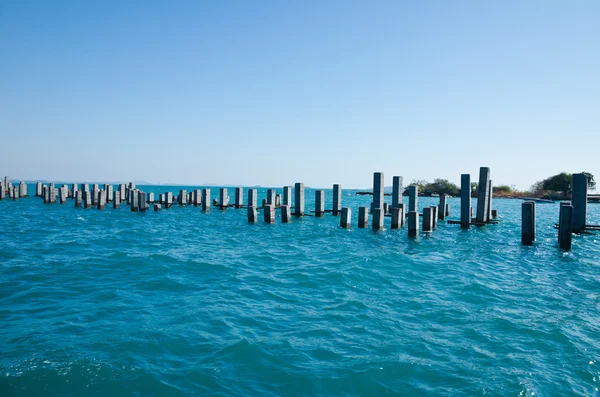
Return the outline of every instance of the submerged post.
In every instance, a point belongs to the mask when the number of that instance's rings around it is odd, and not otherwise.
[[[431,207],[432,211],[432,228],[435,229],[437,228],[438,223],[439,211],[439,207],[437,206],[433,206]]]
[[[403,203],[402,203],[397,207],[401,210],[400,219],[400,227],[402,227],[405,225],[407,216],[407,204]]]
[[[415,237],[418,235],[419,229],[419,216],[418,212],[414,211],[409,211],[408,216],[408,236],[411,237]]]
[[[431,232],[433,227],[433,212],[431,207],[425,207],[423,210],[423,226],[422,228],[423,232]],[[409,220],[409,228],[410,226],[410,218]]]
[[[263,207],[264,219],[265,223],[271,224],[275,222],[274,209],[274,205],[268,204],[267,204]]]
[[[372,223],[372,229],[375,230],[380,230],[384,228],[384,210],[381,208],[374,208],[372,211],[373,218]]]
[[[488,219],[489,192],[490,184],[490,171],[489,167],[480,167],[479,183],[478,190],[478,199],[477,206],[476,221],[480,223],[487,223]]]
[[[346,207],[345,207],[341,209],[340,226],[342,228],[343,228],[347,229],[351,227],[351,209]]]
[[[332,210],[332,214],[337,217],[340,213],[342,206],[342,192],[341,185],[339,184],[334,184],[333,187],[333,193]]]
[[[136,190],[130,190],[130,208],[131,212],[138,212],[139,208],[139,196]]]
[[[284,205],[280,207],[281,213],[281,219],[282,223],[289,223],[290,221],[291,214],[291,210],[289,205]]]
[[[60,204],[62,204],[66,203],[68,194],[68,191],[66,186],[62,186],[59,190],[59,200]]]
[[[488,196],[487,215],[487,220],[488,222],[492,220],[493,216],[492,215],[493,211],[492,207],[493,191],[493,182],[491,179],[489,182],[488,192]]]
[[[294,196],[294,215],[297,216],[303,216],[304,214],[304,184],[302,183],[295,183]]]
[[[470,228],[471,218],[471,187],[470,174],[462,174],[461,177],[461,218],[460,216],[461,227],[466,229]]]
[[[413,185],[409,186],[409,209],[408,207],[409,212],[418,212],[418,186],[416,185]]]
[[[401,216],[403,216],[402,211],[400,208],[396,207],[392,207],[390,211],[391,211],[391,229],[399,229],[401,225]]]
[[[587,187],[588,181],[586,175],[582,173],[572,174],[572,195],[573,217],[573,224],[572,231],[575,233],[581,233],[585,231],[587,214]]]
[[[256,223],[257,221],[257,210],[255,206],[248,206],[247,209],[248,222],[251,223]]]
[[[535,208],[535,202],[531,201],[526,201],[522,203],[522,245],[531,246],[536,238]]]
[[[561,204],[560,208],[559,225],[559,245],[561,249],[566,250],[570,250],[572,243],[572,237],[573,217],[574,207],[568,204],[564,205]]]
[[[324,191],[322,190],[316,190],[315,193],[315,216],[318,217],[322,217],[324,214]]]
[[[138,203],[139,211],[143,212],[147,210],[148,208],[146,192],[139,191],[138,194]]]
[[[358,224],[358,228],[364,228],[368,227],[368,208],[366,207],[359,207]]]

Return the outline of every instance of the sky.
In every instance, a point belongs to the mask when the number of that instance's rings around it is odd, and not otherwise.
[[[160,183],[281,186],[303,181],[307,186],[327,188],[338,182],[345,188],[371,187],[374,171],[384,172],[386,185],[391,185],[393,175],[402,175],[405,182],[443,178],[459,184],[461,174],[470,172],[476,181],[480,165],[490,167],[494,185],[513,185],[521,190],[555,173],[588,171],[600,177],[600,1],[563,1],[359,0],[162,1],[0,0],[0,173],[16,179],[72,181],[145,181]]]

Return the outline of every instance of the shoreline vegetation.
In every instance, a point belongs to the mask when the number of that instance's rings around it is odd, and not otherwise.
[[[517,190],[514,185],[510,186],[506,185],[493,186],[493,198],[521,199],[536,199],[558,201],[571,199],[572,179],[572,174],[562,172],[547,178],[532,185],[529,190],[523,191]],[[456,197],[460,196],[460,187],[453,183],[445,179],[436,178],[432,183],[425,180],[414,180],[407,186],[412,186],[417,185],[419,196],[426,197],[436,197],[445,194],[451,197]],[[596,183],[592,174],[588,172],[583,172],[588,178],[588,190],[595,191]],[[588,201],[594,203],[600,203],[600,194],[588,194]],[[478,183],[474,181],[471,185],[471,197],[477,197],[478,187]],[[356,195],[372,195],[371,191],[358,191]],[[408,196],[408,187],[403,190],[403,196]],[[385,193],[389,197],[392,193]]]

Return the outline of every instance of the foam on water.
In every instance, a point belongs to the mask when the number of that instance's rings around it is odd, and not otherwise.
[[[557,248],[558,204],[537,205],[538,240],[533,247],[520,246],[520,200],[494,200],[494,207],[500,211],[501,224],[463,231],[458,226],[441,223],[436,232],[408,240],[406,229],[377,232],[356,228],[356,215],[351,230],[339,229],[339,217],[293,219],[290,224],[273,224],[247,224],[246,210],[211,210],[209,214],[193,207],[134,214],[127,208],[99,210],[74,208],[71,200],[66,204],[43,205],[39,198],[0,202],[0,389],[2,395],[335,395],[598,395],[600,344],[600,298],[600,240],[597,235],[575,236],[572,252],[564,253]],[[367,206],[371,198],[344,191],[343,200],[357,214],[359,205]],[[600,206],[589,205],[589,223],[600,224]],[[307,211],[314,209],[314,190],[306,189]],[[450,199],[452,219],[458,219],[459,199]],[[437,204],[437,199],[419,198],[420,207]],[[166,187],[140,187],[160,194]],[[266,189],[259,189],[259,201],[266,196]],[[331,203],[331,191],[326,191],[326,203]],[[169,187],[175,192],[191,187]]]

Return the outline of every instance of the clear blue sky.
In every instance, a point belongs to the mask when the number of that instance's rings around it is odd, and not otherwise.
[[[77,181],[92,180],[145,180],[157,183],[206,183],[280,186],[303,180],[308,186],[327,187],[339,182],[345,187],[370,187],[373,171],[385,171],[387,186],[393,175],[403,175],[405,180],[445,178],[459,183],[461,172],[476,175],[480,166],[491,166],[494,184],[515,184],[519,189],[560,171],[590,171],[600,179],[600,1],[347,1],[51,1],[3,0],[0,4],[0,171],[15,178]]]

